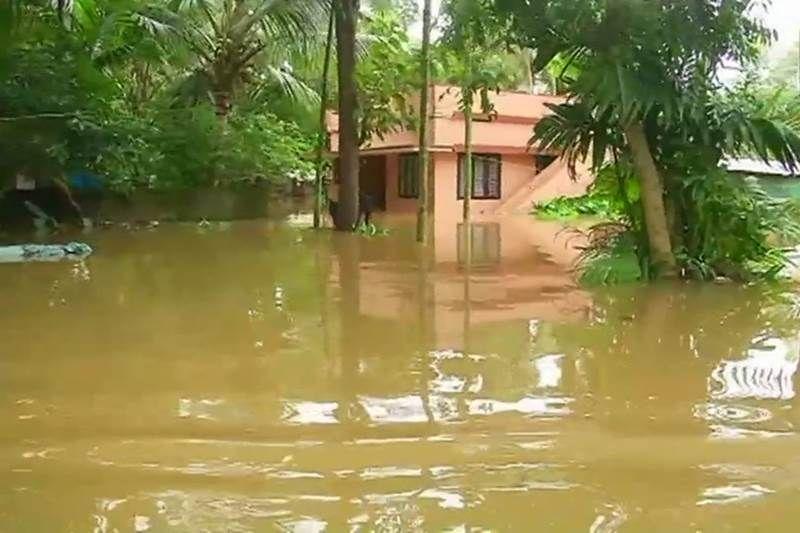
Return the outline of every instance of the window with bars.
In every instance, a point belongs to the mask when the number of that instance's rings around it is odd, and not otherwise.
[[[402,198],[417,198],[419,194],[418,163],[418,154],[401,154],[399,158],[398,196]]]
[[[472,199],[501,199],[501,155],[497,154],[481,154],[475,153],[472,158],[473,162],[473,175],[474,177]],[[463,199],[465,190],[466,162],[466,157],[460,153],[458,168],[458,199]]]

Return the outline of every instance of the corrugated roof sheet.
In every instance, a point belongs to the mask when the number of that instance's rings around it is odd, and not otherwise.
[[[763,160],[743,158],[741,159],[732,159],[721,162],[721,165],[729,171],[735,172],[775,176],[794,177],[798,175],[790,171],[777,162],[765,163]]]

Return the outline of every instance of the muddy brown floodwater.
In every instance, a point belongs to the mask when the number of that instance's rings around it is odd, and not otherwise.
[[[571,258],[556,225],[508,219],[479,225],[473,234],[473,273],[466,283],[456,229],[438,228],[432,252],[419,254],[408,221],[389,220],[390,236],[369,238],[300,229],[281,222],[258,221],[206,225],[165,224],[150,230],[106,229],[82,236],[97,252],[82,264],[0,265],[0,532],[225,531],[797,531],[800,520],[800,414],[795,394],[798,348],[796,301],[781,288],[678,284],[585,291],[575,286],[566,266]]]

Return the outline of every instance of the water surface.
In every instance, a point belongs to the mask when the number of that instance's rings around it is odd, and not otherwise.
[[[83,236],[98,252],[80,264],[0,265],[0,531],[595,531],[796,531],[800,515],[800,444],[795,386],[799,346],[792,301],[775,288],[679,284],[586,291],[576,287],[567,268],[571,256],[557,225],[511,219],[476,230],[472,275],[465,277],[463,253],[451,231],[439,227],[432,253],[420,254],[405,221],[390,221],[391,235],[372,239],[305,230],[280,222],[256,221],[227,224],[164,224],[154,229],[105,229]]]

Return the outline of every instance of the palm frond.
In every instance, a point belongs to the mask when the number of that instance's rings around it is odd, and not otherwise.
[[[251,92],[251,99],[258,100],[275,91],[285,95],[295,102],[308,108],[319,105],[319,95],[316,90],[309,85],[304,81],[295,76],[291,69],[286,66],[276,67],[268,64],[264,69],[262,81]]]

